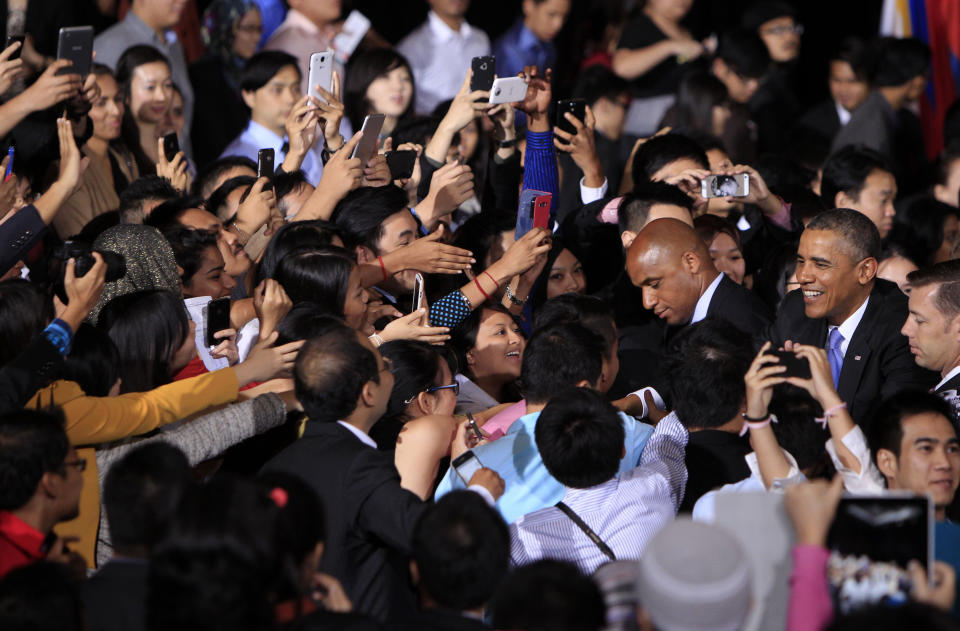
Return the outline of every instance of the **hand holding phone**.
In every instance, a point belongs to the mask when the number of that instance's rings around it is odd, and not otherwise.
[[[313,97],[322,102],[327,104],[327,100],[317,91],[316,86],[319,86],[329,93],[333,93],[332,79],[334,56],[334,50],[328,50],[311,54],[309,62],[308,85],[308,94]]]
[[[556,127],[572,135],[576,135],[577,131],[574,125],[565,116],[566,113],[570,113],[582,123],[584,123],[586,116],[586,100],[578,99],[559,100],[556,105]]]
[[[365,167],[376,150],[379,136],[385,120],[385,114],[373,114],[365,117],[361,130],[363,134],[354,149],[351,158],[360,158],[361,164]]]
[[[470,481],[474,474],[484,467],[472,450],[467,450],[453,461],[451,465],[465,485],[469,485]]]
[[[524,189],[521,193],[515,229],[515,240],[518,240],[528,232],[537,227],[549,229],[550,209],[552,194],[548,192],[539,191],[532,189]]]
[[[707,199],[721,197],[747,197],[750,193],[750,189],[749,185],[750,179],[748,173],[739,173],[732,175],[722,175],[712,174],[701,180],[701,197]]]
[[[495,56],[481,56],[473,58],[471,63],[472,75],[470,86],[470,91],[489,91],[493,86],[495,75],[495,66],[496,60]]]
[[[20,58],[22,54],[22,51],[25,40],[25,36],[8,36],[6,39],[6,43],[4,49],[8,48],[15,43],[19,43],[19,46],[13,51],[11,53],[7,59],[9,61],[15,60]]]
[[[424,279],[422,273],[417,273],[415,276],[415,285],[413,293],[413,298],[411,312],[412,313],[426,306],[425,304],[424,283]]]
[[[810,379],[812,375],[808,359],[804,357],[799,356],[792,351],[771,349],[765,353],[777,357],[779,364],[786,366],[786,371],[779,375],[783,377],[794,377],[800,379]]]
[[[221,342],[214,336],[218,332],[230,328],[230,314],[231,302],[229,298],[220,298],[211,301],[207,304],[206,311],[206,323],[205,342],[207,346],[216,346]]]
[[[73,64],[58,71],[56,75],[77,74],[84,78],[89,74],[92,66],[93,54],[94,30],[91,25],[60,28],[57,53],[57,59],[69,59]]]
[[[167,161],[168,162],[172,162],[176,156],[180,151],[179,142],[176,132],[171,132],[163,136],[163,143],[164,155]]]
[[[494,105],[496,104],[522,102],[525,98],[527,93],[527,83],[522,77],[507,77],[495,79],[490,90],[489,104]]]
[[[266,177],[272,179],[275,174],[274,162],[275,160],[275,151],[271,147],[258,150],[257,178]]]

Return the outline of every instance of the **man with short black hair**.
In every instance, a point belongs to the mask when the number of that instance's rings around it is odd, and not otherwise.
[[[870,93],[869,77],[869,49],[863,41],[855,37],[849,37],[842,40],[829,59],[828,82],[830,97],[811,109],[800,119],[798,126],[806,133],[815,133],[829,146],[833,139],[850,121],[854,113],[864,102]]]
[[[509,570],[509,534],[506,526],[499,514],[474,493],[455,491],[443,497],[424,511],[414,528],[410,569],[419,592],[422,613],[415,620],[394,625],[399,630],[456,631],[481,631],[488,628],[481,620],[484,608]]]
[[[849,208],[862,213],[872,221],[879,231],[881,239],[886,237],[892,227],[896,210],[893,202],[897,195],[897,182],[894,176],[892,167],[886,159],[877,152],[862,145],[844,147],[830,156],[824,165],[821,178],[821,197],[827,208]]]
[[[65,545],[53,532],[54,525],[77,518],[86,461],[78,457],[66,434],[63,417],[61,413],[21,410],[0,415],[0,577],[17,568],[44,559],[51,551],[66,550]]]
[[[148,175],[139,178],[130,183],[119,195],[119,211],[121,223],[126,224],[142,224],[147,216],[159,205],[167,201],[177,198],[181,195],[166,178],[154,175]]]
[[[241,176],[257,176],[257,165],[254,160],[243,156],[227,156],[211,162],[200,170],[191,187],[191,194],[206,199],[221,185],[230,178]]]
[[[662,526],[672,521],[683,496],[686,479],[684,456],[688,433],[674,413],[661,420],[646,446],[638,466],[624,473],[619,472],[624,446],[623,425],[616,411],[600,394],[585,388],[578,388],[552,398],[537,419],[535,433],[537,448],[548,471],[567,488],[560,503],[525,515],[511,525],[511,556],[515,565],[523,565],[539,558],[563,559],[576,563],[585,573],[591,573],[608,560],[639,559],[646,544]]]
[[[182,493],[193,480],[192,470],[186,457],[180,449],[164,442],[154,442],[134,449],[113,465],[107,473],[103,491],[103,503],[108,516],[111,541],[116,555],[83,584],[82,590],[86,613],[91,628],[97,631],[145,629],[145,602],[147,587],[148,560],[154,548],[167,534]]]
[[[409,588],[407,557],[410,551],[414,527],[427,505],[414,494],[402,487],[391,453],[379,451],[368,432],[386,411],[394,381],[387,358],[381,356],[366,337],[331,317],[300,350],[294,372],[295,392],[308,418],[301,438],[267,462],[263,470],[287,472],[301,477],[316,490],[328,512],[328,529],[321,569],[339,579],[357,610],[380,621],[407,618],[415,614],[413,595]],[[491,504],[503,491],[503,482],[492,470],[482,468],[472,476],[470,489],[487,496]]]
[[[545,628],[554,631],[601,631],[606,625],[604,596],[595,582],[570,563],[556,560],[542,560],[517,568],[503,581],[490,607],[493,628],[526,631],[538,631]]]
[[[744,458],[751,450],[748,441],[740,435],[743,424],[742,412],[746,395],[744,377],[752,361],[752,350],[741,332],[732,325],[721,320],[707,319],[682,330],[672,342],[661,366],[666,384],[666,399],[673,405],[673,412],[690,434],[686,450],[687,481],[680,512],[690,512],[698,499],[708,491],[721,485],[740,481],[751,474]]]
[[[911,272],[907,277],[909,290],[908,299],[909,314],[900,332],[908,338],[910,349],[920,367],[939,372],[941,379],[933,391],[951,404],[955,418],[960,417],[960,318],[960,260],[951,260]]]
[[[242,156],[256,161],[260,149],[271,148],[275,151],[274,165],[279,168],[289,153],[301,150],[300,143],[293,143],[288,135],[286,126],[288,119],[302,97],[301,90],[302,72],[295,57],[279,51],[264,51],[253,56],[245,65],[240,82],[241,97],[251,112],[250,121],[245,130],[224,149],[221,158],[229,156]],[[321,143],[317,142],[302,153],[296,155],[309,181],[315,185],[320,181],[324,164],[320,155]]]
[[[808,225],[801,237],[797,255],[796,277],[801,287],[785,296],[775,321],[764,336],[776,348],[790,348],[793,343],[806,344],[826,349],[832,370],[835,387],[854,421],[865,428],[869,428],[869,411],[879,399],[909,388],[930,389],[936,382],[935,375],[916,366],[900,329],[907,317],[906,297],[895,284],[876,277],[881,238],[874,224],[864,214],[850,209],[838,209],[820,213]]]
[[[525,402],[525,413],[511,424],[505,435],[494,441],[474,448],[473,452],[482,464],[496,471],[506,481],[506,489],[496,506],[508,524],[525,514],[552,505],[562,498],[564,486],[551,475],[544,466],[534,442],[534,431],[539,414],[552,398],[574,387],[588,387],[599,391],[607,353],[603,337],[577,323],[562,322],[536,331],[529,340],[522,356],[521,381]],[[622,473],[637,465],[652,428],[625,414],[619,414],[626,437],[624,441],[625,454],[618,467]],[[452,490],[465,487],[451,466],[438,486],[435,497],[439,498]]]

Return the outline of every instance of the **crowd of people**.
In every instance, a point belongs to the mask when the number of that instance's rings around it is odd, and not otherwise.
[[[466,20],[470,0],[429,0],[426,21],[394,43],[337,0],[7,0],[6,47],[0,54],[0,130],[6,151],[0,201],[0,628],[11,631],[363,629],[647,631],[960,628],[956,573],[960,570],[960,437],[960,104],[942,113],[943,150],[932,163],[916,110],[931,73],[931,50],[919,39],[886,37],[808,43],[798,7],[783,0],[757,0],[722,31],[697,40],[686,25],[694,0],[606,2],[594,38],[572,53],[557,46],[574,0],[522,0],[514,26],[494,37]],[[903,567],[851,551],[845,573],[830,569],[831,527],[842,497],[928,497],[930,554]],[[759,498],[742,520],[789,522],[778,556],[727,522],[738,499]],[[830,98],[813,104],[800,91],[798,63],[809,47],[830,50],[822,76]],[[60,28],[90,25],[96,32],[88,75],[57,49]],[[526,93],[504,104],[479,75],[492,62],[498,78],[521,77]],[[308,85],[314,52],[333,61],[329,84]],[[782,562],[779,588],[763,581]],[[891,584],[895,599],[871,595]]]

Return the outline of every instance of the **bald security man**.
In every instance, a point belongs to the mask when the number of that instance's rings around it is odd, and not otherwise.
[[[632,283],[642,291],[643,305],[671,327],[683,327],[709,317],[726,321],[750,336],[761,333],[769,324],[770,318],[765,304],[748,290],[718,271],[712,261],[706,246],[691,226],[676,219],[665,218],[649,222],[637,235],[628,250],[626,268]]]

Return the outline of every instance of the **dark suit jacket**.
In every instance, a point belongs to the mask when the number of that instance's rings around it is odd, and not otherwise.
[[[439,609],[426,611],[414,620],[394,623],[386,626],[393,631],[483,631],[489,629],[481,620],[466,617],[457,612],[448,610]]]
[[[899,332],[908,314],[906,297],[894,283],[878,278],[870,295],[866,310],[847,348],[839,381],[838,392],[842,400],[846,402],[852,418],[866,430],[868,423],[867,416],[874,404],[902,390],[911,389],[928,390],[938,382],[936,374],[917,366],[911,353],[906,338]],[[784,299],[774,324],[767,331],[766,338],[777,348],[787,340],[825,348],[829,326],[825,319],[810,319],[805,315],[802,293],[799,289],[788,294]]]
[[[85,605],[89,631],[139,631],[145,628],[145,603],[149,565],[146,561],[114,559],[103,566],[82,585],[82,595]]]
[[[803,133],[813,133],[825,140],[829,143],[842,128],[835,103],[832,99],[826,99],[808,111],[800,120],[798,124],[799,130]]]
[[[21,409],[37,390],[46,385],[55,378],[63,364],[63,358],[57,349],[41,331],[20,354],[0,369],[0,413]]]
[[[340,424],[307,421],[302,437],[268,462],[263,470],[282,471],[297,475],[312,486],[322,500],[327,512],[327,531],[321,570],[334,576],[340,580],[357,611],[382,622],[388,619],[407,618],[415,613],[414,595],[409,583],[408,557],[414,525],[426,506],[415,494],[403,489],[390,452],[382,452],[365,444]]]
[[[33,205],[29,205],[22,208],[0,226],[0,275],[6,272],[28,253],[38,241],[47,227]]]
[[[933,392],[950,404],[954,412],[956,418],[960,418],[960,373],[952,377],[945,383],[936,388]]]
[[[750,472],[744,457],[751,451],[747,438],[728,432],[710,429],[690,432],[685,458],[688,473],[688,478],[679,512],[691,512],[697,500],[708,491],[726,484],[740,481],[749,476]]]
[[[770,324],[771,320],[767,305],[748,289],[736,283],[724,274],[721,274],[722,278],[710,301],[707,312],[707,317],[725,320],[751,336],[759,334]]]

